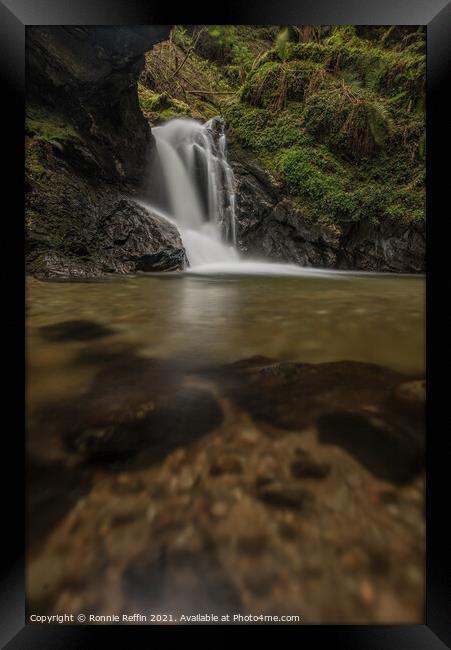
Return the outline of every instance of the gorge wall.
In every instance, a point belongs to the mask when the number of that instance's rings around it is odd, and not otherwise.
[[[133,201],[133,193],[140,184],[148,153],[152,147],[151,130],[140,109],[136,89],[137,79],[144,65],[144,54],[156,43],[168,37],[169,27],[142,26],[131,28],[75,27],[30,27],[27,32],[26,201],[26,254],[28,271],[40,277],[91,277],[107,272],[132,272],[136,270],[169,270],[185,268],[185,254],[177,229],[155,215],[150,214]]]
[[[424,221],[403,224],[393,220],[375,224],[367,221],[345,224],[313,223],[303,215],[302,210],[279,188],[274,186],[264,169],[249,155],[235,149],[231,155],[231,161],[237,181],[237,214],[240,251],[245,255],[308,266],[324,268],[401,273],[421,273],[425,271],[426,230]]]
[[[173,117],[189,117],[204,121],[218,114],[225,116],[230,161],[236,177],[237,244],[243,255],[318,267],[391,272],[423,272],[425,268],[424,170],[424,47],[422,29],[398,28],[398,34],[384,28],[320,27],[288,37],[283,28],[246,26],[176,27],[170,36],[170,26],[104,27],[29,27],[27,31],[26,208],[26,271],[40,277],[94,277],[110,272],[182,270],[188,264],[178,229],[141,207],[134,199],[142,186],[142,176],[154,149],[151,128]]]

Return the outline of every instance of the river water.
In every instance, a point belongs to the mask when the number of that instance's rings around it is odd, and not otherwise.
[[[189,367],[210,366],[261,354],[276,359],[318,363],[327,361],[352,360],[380,364],[410,375],[421,375],[424,371],[424,277],[339,273],[287,276],[204,273],[120,276],[100,281],[78,282],[46,282],[30,279],[27,285],[28,379],[29,399],[31,404],[81,390],[109,355],[118,350],[134,349],[139,355],[175,361]],[[96,325],[104,326],[97,333]]]

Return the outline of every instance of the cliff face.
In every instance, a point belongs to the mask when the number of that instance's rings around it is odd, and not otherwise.
[[[184,267],[185,262],[184,250],[176,229],[168,226],[136,204],[131,197],[141,180],[147,155],[152,145],[150,128],[139,107],[136,84],[144,62],[144,54],[156,43],[168,37],[169,27],[140,26],[132,28],[100,27],[33,27],[27,29],[27,92],[26,157],[27,205],[26,210],[28,271],[44,277],[65,276],[80,277],[97,275],[108,271],[131,272],[139,268],[164,270]],[[121,236],[117,236],[117,220],[125,223]]]
[[[84,162],[97,163],[102,176],[111,179],[119,178],[128,181],[138,180],[141,173],[150,136],[150,129],[139,108],[136,87],[137,78],[144,64],[144,52],[150,49],[154,43],[167,38],[169,31],[167,27],[112,28],[108,27],[49,27],[45,28],[29,28],[27,35],[27,100],[30,105],[37,103],[49,110],[63,115],[89,143],[89,151],[95,157],[85,156]]]
[[[399,273],[421,273],[425,271],[426,234],[424,221],[403,224],[394,220],[373,224],[365,221],[356,223],[341,224],[315,223],[305,217],[299,207],[278,187],[272,184],[265,171],[249,154],[244,156],[235,149],[232,153],[232,163],[237,181],[237,210],[239,246],[244,254],[313,267]]]

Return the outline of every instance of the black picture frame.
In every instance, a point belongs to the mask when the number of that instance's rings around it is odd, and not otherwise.
[[[58,626],[25,624],[24,513],[25,348],[24,343],[25,324],[23,189],[24,152],[23,147],[25,73],[24,55],[26,26],[31,25],[217,24],[306,24],[427,25],[428,58],[427,67],[427,317],[428,333],[426,350],[428,399],[427,420],[427,599],[425,625],[379,626],[325,626],[303,625],[286,627],[296,642],[309,648],[325,642],[330,647],[351,650],[440,650],[451,645],[449,558],[449,541],[445,534],[448,475],[446,418],[438,429],[432,432],[432,413],[446,407],[446,374],[440,375],[445,347],[440,346],[440,324],[446,325],[442,312],[447,296],[438,294],[437,281],[446,270],[439,268],[446,259],[446,217],[445,208],[449,174],[447,160],[448,105],[445,101],[447,73],[451,68],[451,2],[444,0],[280,0],[253,0],[240,4],[238,0],[212,4],[209,10],[189,4],[173,16],[166,5],[145,0],[0,0],[0,80],[3,98],[3,135],[6,139],[3,196],[3,276],[6,334],[4,338],[4,414],[11,414],[11,424],[3,429],[3,476],[7,467],[12,469],[3,492],[3,532],[2,577],[0,595],[0,639],[2,646],[13,649],[93,648],[104,642],[105,626]],[[169,630],[163,627],[115,626],[113,632],[116,641],[131,648],[142,647],[138,637],[143,631],[147,639],[146,647],[159,641]],[[185,626],[171,627],[177,641],[182,644]],[[226,644],[234,628],[228,627],[221,636],[222,645]],[[210,626],[202,636],[208,643],[216,628]],[[239,632],[251,631],[243,625]]]

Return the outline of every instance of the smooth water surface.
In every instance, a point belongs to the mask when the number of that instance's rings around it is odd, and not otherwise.
[[[97,365],[119,350],[133,349],[140,355],[160,358],[194,367],[215,365],[257,355],[283,360],[314,362],[353,360],[381,364],[410,375],[424,374],[424,277],[300,271],[305,275],[258,275],[258,265],[247,275],[236,272],[207,274],[205,268],[182,274],[119,276],[101,281],[79,282],[46,282],[30,279],[27,286],[28,323],[28,377],[30,402],[51,399],[81,389],[97,370]],[[105,326],[105,333],[78,336],[77,332],[56,338],[46,335],[46,327],[70,321],[85,321]],[[276,270],[283,272],[295,268],[287,265]]]

